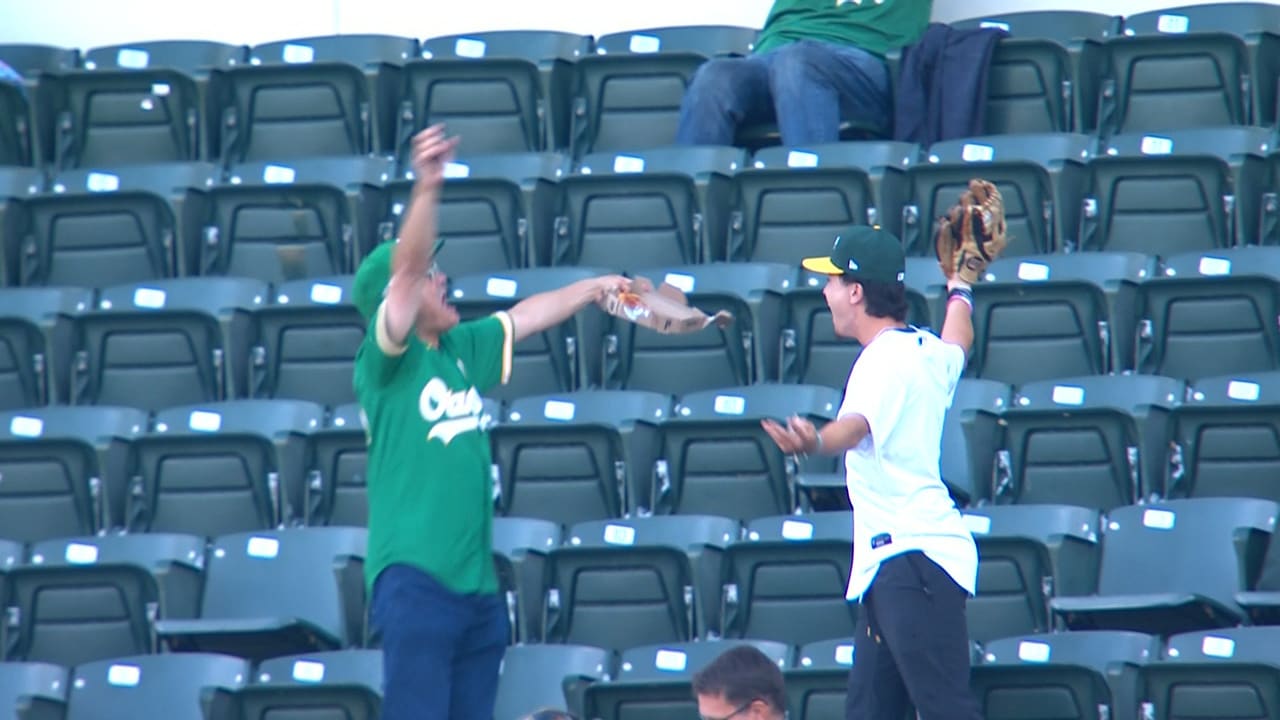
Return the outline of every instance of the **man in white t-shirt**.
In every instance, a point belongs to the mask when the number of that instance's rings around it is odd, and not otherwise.
[[[846,711],[849,720],[902,720],[909,700],[923,720],[977,720],[981,715],[969,688],[970,649],[965,612],[967,598],[976,591],[977,547],[939,476],[942,425],[973,339],[971,288],[958,278],[948,280],[949,296],[941,336],[906,325],[905,260],[901,242],[887,231],[858,225],[837,237],[830,256],[804,259],[805,269],[829,276],[824,292],[837,335],[858,340],[865,347],[852,367],[837,418],[820,429],[802,418],[792,416],[785,426],[767,419],[763,426],[783,452],[843,454],[847,488],[854,511],[854,550],[846,598],[861,602]]]

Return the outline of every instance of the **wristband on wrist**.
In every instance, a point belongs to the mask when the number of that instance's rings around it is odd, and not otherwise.
[[[959,301],[964,302],[972,313],[974,306],[972,291],[967,288],[958,287],[951,290],[948,295],[948,305],[952,302]]]
[[[813,452],[817,453],[822,451],[824,445],[820,430],[814,434],[816,438],[815,446]]]

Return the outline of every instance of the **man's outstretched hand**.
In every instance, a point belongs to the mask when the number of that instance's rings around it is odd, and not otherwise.
[[[761,423],[762,427],[784,454],[807,454],[818,450],[817,429],[812,422],[798,416],[793,416],[788,419],[785,427],[771,419],[763,419]]]
[[[411,161],[417,182],[422,186],[429,189],[438,189],[444,181],[444,169],[446,164],[453,159],[459,140],[458,136],[446,137],[444,124],[436,124],[421,131],[413,137],[411,149]]]

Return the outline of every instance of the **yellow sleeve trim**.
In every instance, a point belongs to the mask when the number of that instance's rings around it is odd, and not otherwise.
[[[378,347],[385,355],[394,357],[404,354],[407,349],[407,343],[397,343],[391,339],[387,330],[385,316],[386,304],[384,300],[378,307],[376,315],[375,328],[375,334]]]
[[[502,365],[500,383],[504,385],[509,382],[512,370],[514,335],[513,323],[508,313],[503,310],[495,313],[502,326],[504,335],[502,349]]]

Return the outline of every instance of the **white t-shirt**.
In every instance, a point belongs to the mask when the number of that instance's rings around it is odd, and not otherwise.
[[[910,328],[884,331],[863,350],[851,370],[838,417],[857,413],[867,420],[871,433],[845,454],[846,482],[854,519],[854,545],[852,570],[847,589],[847,599],[860,599],[871,584],[882,560],[917,549],[945,570],[956,583],[971,594],[975,594],[978,556],[975,543],[939,475],[943,421],[965,363],[964,350],[926,331]]]

